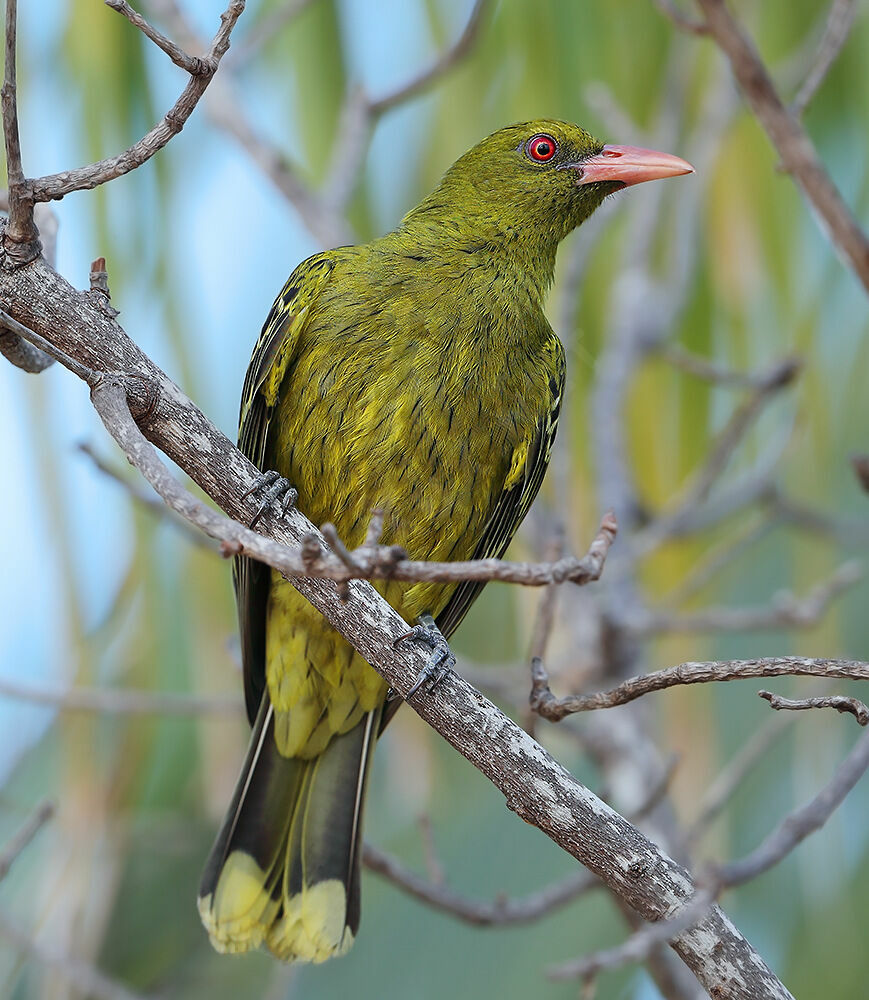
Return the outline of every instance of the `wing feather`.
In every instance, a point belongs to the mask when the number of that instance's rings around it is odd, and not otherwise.
[[[494,507],[472,556],[472,559],[501,558],[538,492],[550,460],[557,427],[565,376],[564,350],[554,334],[549,345],[551,356],[548,360],[551,372],[549,384],[549,406],[542,414],[528,448],[523,477],[503,491],[495,500]],[[455,631],[483,587],[483,582],[468,581],[458,585],[435,622],[447,638]]]
[[[334,261],[327,255],[317,255],[305,261],[295,269],[277,297],[266,319],[246,373],[240,408],[239,448],[261,471],[265,460],[271,421],[281,382],[292,364],[300,335],[334,266]],[[270,576],[269,567],[245,557],[235,557],[233,575],[237,598],[246,705],[251,724],[256,717],[265,683],[265,616]]]

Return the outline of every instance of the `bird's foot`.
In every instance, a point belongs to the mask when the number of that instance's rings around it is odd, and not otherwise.
[[[272,469],[258,476],[252,487],[242,495],[242,501],[250,496],[259,495],[261,499],[260,506],[247,525],[253,529],[258,521],[274,502],[280,501],[280,508],[282,515],[286,515],[287,511],[295,504],[298,494],[296,489],[291,485],[289,481]]]
[[[430,615],[420,615],[419,624],[394,640],[394,645],[407,641],[414,641],[422,643],[432,650],[431,655],[426,665],[419,673],[413,685],[406,695],[405,700],[412,698],[419,690],[424,689],[430,693],[446,678],[455,666],[456,659],[443,635]]]

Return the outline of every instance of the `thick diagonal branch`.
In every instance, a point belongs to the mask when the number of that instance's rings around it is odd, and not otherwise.
[[[432,694],[413,699],[411,707],[500,789],[509,807],[527,822],[532,823],[604,881],[616,895],[646,920],[660,920],[682,906],[695,892],[689,873],[581,784],[528,735],[454,672]],[[87,369],[120,374],[125,385],[137,379],[149,390],[149,404],[136,409],[140,429],[206,491],[234,519],[250,515],[241,496],[253,484],[257,471],[245,458],[87,295],[77,292],[40,260],[13,270],[0,266],[0,298],[15,304],[15,319],[54,343]],[[333,581],[300,578],[293,583],[397,692],[407,692],[426,663],[427,651],[412,644],[394,645],[394,639],[406,632],[406,624],[366,581],[350,581],[346,603],[341,601]],[[782,1000],[791,996],[720,909],[715,907],[671,944],[704,985],[722,998]],[[282,518],[267,513],[261,524],[268,536],[287,545],[298,545],[316,529],[296,510]]]

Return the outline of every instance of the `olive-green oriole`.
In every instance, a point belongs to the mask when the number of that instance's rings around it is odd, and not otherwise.
[[[275,470],[298,490],[298,506],[315,524],[331,520],[348,547],[360,545],[374,508],[386,511],[382,542],[403,546],[414,560],[458,560],[502,556],[538,490],[549,460],[564,382],[564,353],[542,310],[560,241],[616,190],[635,183],[690,172],[690,165],[676,157],[632,147],[605,145],[575,125],[542,119],[501,129],[475,146],[449,169],[437,189],[408,214],[397,229],[372,243],[320,252],[296,267],[271,308],[247,371],[241,406],[239,448],[262,469]],[[362,810],[371,754],[384,718],[387,683],[278,572],[240,557],[235,572],[248,714],[254,730],[237,788],[203,876],[198,907],[216,949],[232,953],[265,945],[280,959],[319,962],[348,950],[360,919],[359,872]],[[483,583],[437,584],[388,581],[376,587],[408,622],[428,613],[447,637],[457,628]]]

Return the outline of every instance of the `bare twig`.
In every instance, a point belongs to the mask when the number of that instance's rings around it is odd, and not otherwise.
[[[379,543],[383,532],[385,517],[385,512],[383,508],[376,508],[372,510],[363,545],[365,547],[376,547]]]
[[[869,292],[869,240],[846,205],[823,165],[811,140],[796,117],[785,107],[753,42],[734,18],[723,0],[697,0],[704,14],[707,31],[725,55],[751,109],[766,132],[780,156],[782,169],[790,173],[821,220],[824,231],[865,288]]]
[[[26,327],[2,310],[0,310],[0,326],[13,335],[34,347],[53,361],[57,361],[88,384],[93,383],[97,377],[97,373],[81,363],[40,335]]]
[[[354,85],[350,87],[345,98],[337,131],[339,140],[335,145],[325,183],[322,188],[322,199],[330,211],[341,212],[345,209],[358,179],[359,170],[370,144],[374,126],[383,115],[397,106],[410,100],[434,84],[467,55],[478,36],[485,12],[492,0],[474,0],[474,4],[463,31],[456,41],[439,56],[431,66],[395,89],[377,98],[369,98],[362,87]]]
[[[729,536],[702,558],[697,561],[673,589],[666,594],[665,603],[671,607],[678,607],[695,596],[729,565],[745,553],[754,550],[758,543],[776,526],[777,522],[775,518],[766,517],[740,532]]]
[[[760,458],[752,469],[724,484],[699,508],[680,506],[678,518],[671,512],[653,521],[649,526],[638,531],[628,543],[635,557],[647,555],[666,541],[697,535],[712,528],[757,503],[768,502],[775,491],[775,482],[780,449],[769,449],[768,453]]]
[[[530,659],[543,658],[546,654],[547,645],[554,625],[558,591],[558,585],[552,582],[544,590],[539,602],[531,637],[530,648]],[[555,528],[552,539],[544,554],[545,558],[549,561],[557,561],[562,555],[565,542],[564,526],[559,523]]]
[[[155,44],[180,68],[192,76],[213,73],[213,69],[206,60],[199,57],[191,56],[178,45],[154,28],[124,0],[104,0],[106,5],[124,16],[150,40]]]
[[[443,886],[446,880],[445,873],[436,848],[431,820],[427,814],[423,814],[418,817],[418,821],[428,876],[432,883],[437,886]]]
[[[104,475],[120,485],[128,494],[134,502],[156,517],[166,520],[176,528],[184,532],[186,538],[194,544],[213,552],[218,550],[205,535],[175,513],[151,491],[144,487],[139,480],[133,480],[122,474],[120,470],[101,457],[89,443],[83,442],[77,446],[79,451],[88,457],[96,468]]]
[[[778,363],[766,372],[753,375],[753,390],[745,401],[737,407],[717,438],[701,467],[673,503],[671,509],[658,517],[631,542],[636,557],[648,555],[664,542],[683,533],[685,523],[698,516],[698,512],[703,510],[713,488],[720,479],[731,457],[765,407],[778,392],[790,385],[800,370],[800,362],[794,358],[788,358]]]
[[[832,0],[824,33],[819,44],[815,60],[806,78],[790,106],[790,113],[796,118],[800,118],[808,105],[821,86],[830,69],[838,57],[852,29],[855,19],[857,7],[856,0]]]
[[[0,855],[0,882],[4,879],[15,862],[45,824],[54,816],[55,806],[51,801],[45,800],[34,810],[24,825],[7,844]]]
[[[597,952],[551,967],[546,974],[554,980],[580,979],[587,983],[592,982],[600,972],[622,967],[627,964],[645,961],[658,946],[675,938],[689,927],[710,908],[714,901],[714,893],[706,889],[700,891],[682,907],[666,919],[644,925],[619,946]]]
[[[54,708],[64,711],[116,714],[182,716],[214,715],[239,718],[243,713],[242,701],[237,695],[205,695],[102,688],[72,688],[60,689],[34,685],[3,677],[0,680],[0,696]]]
[[[671,612],[648,609],[638,613],[625,625],[632,634],[643,637],[661,634],[764,630],[790,627],[797,628],[809,628],[821,621],[831,604],[842,592],[861,580],[863,576],[861,565],[856,562],[848,562],[839,567],[829,579],[817,585],[801,600],[788,591],[778,592],[768,606],[730,607],[710,607],[694,612]]]
[[[728,762],[717,777],[708,787],[701,800],[697,816],[686,832],[685,843],[689,847],[696,842],[725,807],[739,787],[758,763],[765,758],[770,749],[794,721],[794,716],[777,715],[771,717],[753,733],[749,739]]]
[[[680,685],[791,675],[858,680],[869,680],[869,663],[849,660],[795,657],[779,657],[745,660],[687,662],[666,669],[632,678],[608,691],[583,695],[572,695],[558,700],[550,691],[546,674],[538,672],[535,689],[532,693],[532,702],[539,713],[551,721],[558,721],[567,715],[623,705],[647,694]]]
[[[424,878],[408,868],[395,858],[366,843],[364,849],[363,859],[367,868],[386,878],[415,898],[472,925],[481,926],[500,926],[533,922],[566,905],[587,892],[601,887],[601,881],[588,871],[581,870],[550,886],[524,897],[513,899],[501,895],[491,902],[471,899],[456,892],[441,882]]]
[[[9,199],[9,220],[6,237],[10,245],[7,249],[17,264],[25,264],[39,253],[40,246],[33,216],[33,200],[28,191],[22,165],[17,107],[17,0],[6,0],[5,41],[5,64],[4,81],[0,95],[5,143]]]
[[[724,470],[731,456],[772,395],[791,384],[800,371],[800,360],[789,358],[776,365],[767,373],[760,377],[754,390],[747,400],[735,411],[715,442],[685,501],[685,505],[696,506],[706,500],[712,488]]]
[[[788,374],[783,369],[784,365],[793,364],[792,360],[783,362],[772,371],[739,371],[722,364],[689,352],[678,346],[664,343],[660,345],[656,352],[662,360],[697,378],[719,385],[737,388],[751,388],[756,389],[768,386],[772,373],[777,371],[782,375]]]
[[[864,491],[869,492],[869,454],[863,455],[856,455],[852,457],[851,462],[855,473]]]
[[[276,188],[294,207],[305,225],[325,248],[355,242],[353,230],[347,220],[304,182],[295,167],[286,155],[257,132],[246,118],[234,94],[225,81],[217,81],[221,86],[215,87],[216,95],[208,104],[207,111],[212,121],[234,138]]]
[[[91,965],[80,960],[60,954],[48,946],[24,934],[15,923],[0,912],[0,936],[6,939],[13,948],[27,956],[40,966],[49,968],[55,971],[81,995],[98,1000],[147,1000],[143,994],[134,993],[121,984],[111,979]]]
[[[709,29],[704,22],[691,17],[682,11],[675,0],[653,0],[654,4],[668,17],[685,32],[699,36],[708,34]]]
[[[282,195],[296,210],[305,226],[325,248],[354,242],[354,232],[347,219],[306,183],[285,152],[259,133],[253,126],[246,115],[228,77],[222,72],[209,88],[206,110],[214,124],[233,138]],[[204,47],[204,43],[186,17],[175,0],[149,0],[148,5],[153,14],[166,22],[175,36],[179,37],[188,48]]]
[[[372,111],[369,97],[360,85],[351,85],[345,95],[336,132],[337,138],[330,157],[330,162],[322,188],[322,197],[334,212],[345,212],[359,179],[360,170],[370,145],[376,120]]]
[[[792,525],[804,531],[827,536],[850,548],[869,543],[869,518],[834,515],[814,509],[796,501],[782,492],[778,487],[773,486],[765,500],[771,514],[781,522]]]
[[[136,169],[162,148],[183,128],[212,79],[221,59],[229,47],[230,35],[245,6],[245,0],[231,0],[221,17],[221,24],[213,39],[197,73],[191,77],[181,95],[170,110],[142,139],[120,154],[86,166],[26,181],[25,188],[28,198],[34,202],[43,202],[62,198],[73,191],[91,189]]]
[[[248,32],[227,59],[228,66],[235,72],[250,61],[267,41],[273,38],[285,27],[311,5],[312,0],[286,0],[283,4],[261,17]]]
[[[790,699],[766,690],[758,691],[760,697],[768,701],[772,709],[797,711],[820,708],[832,708],[841,713],[851,713],[862,727],[869,724],[869,708],[861,701],[853,697],[843,696],[822,696],[799,699]]]
[[[755,851],[742,859],[713,869],[712,877],[716,885],[726,887],[739,885],[755,878],[779,862],[810,834],[822,827],[863,775],[869,765],[869,732],[861,735],[851,752],[839,766],[829,783],[807,804],[788,815]]]
[[[544,589],[539,601],[531,636],[530,647],[530,660],[532,664],[545,658],[549,640],[555,621],[555,616],[560,586],[552,582]],[[550,559],[558,559],[563,550],[565,538],[563,525],[556,522],[553,537],[545,550],[545,556]],[[521,720],[524,729],[532,735],[536,735],[537,715],[529,705],[522,713]]]
[[[376,117],[418,95],[439,79],[464,57],[473,45],[480,28],[490,0],[474,0],[474,4],[464,29],[452,46],[445,51],[425,70],[393,91],[371,100],[369,107],[371,114]]]

